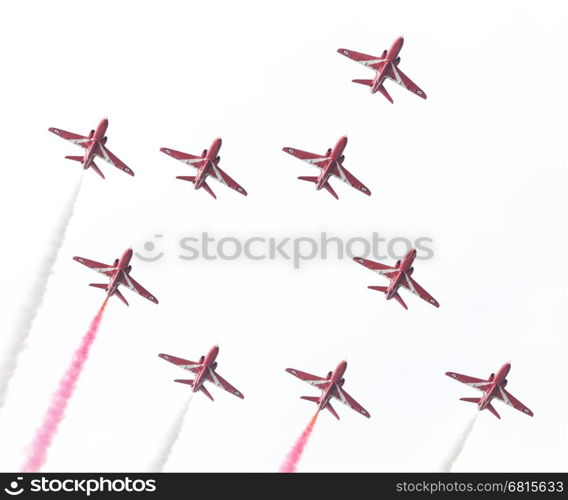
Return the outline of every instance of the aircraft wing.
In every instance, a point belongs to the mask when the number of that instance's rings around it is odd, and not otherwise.
[[[328,157],[312,153],[289,147],[284,147],[283,151],[293,156],[319,168],[323,168],[329,159]]]
[[[424,99],[428,98],[427,97],[424,91],[418,87],[415,83],[396,66],[392,65],[391,69],[387,75],[387,77],[404,88]]]
[[[352,260],[386,277],[391,278],[396,274],[397,270],[396,268],[383,264],[366,259],[359,257],[357,257]]]
[[[215,371],[209,368],[207,375],[208,380],[217,386],[230,393],[244,400],[244,395],[234,387],[230,384]]]
[[[197,156],[182,152],[167,148],[161,148],[160,151],[186,164],[195,168],[201,168],[206,161],[203,157]]]
[[[311,385],[320,389],[323,390],[329,385],[329,380],[324,378],[320,377],[298,370],[290,368],[287,368],[286,371],[291,374]]]
[[[121,278],[121,283],[128,287],[129,289],[156,304],[158,304],[158,300],[149,292],[144,288],[130,276],[125,272],[123,272]]]
[[[199,363],[181,358],[165,354],[159,354],[159,357],[186,370],[196,373],[200,371],[202,365]]]
[[[481,391],[485,392],[486,389],[490,381],[468,376],[453,372],[446,372],[446,376],[448,376],[464,384],[474,388]]]
[[[107,276],[111,277],[117,268],[110,265],[98,262],[80,257],[76,256],[72,259],[98,272]]]
[[[371,195],[370,190],[365,186],[346,169],[342,166],[336,166],[337,173],[332,174],[350,186],[360,191],[369,196]]]
[[[99,156],[112,165],[121,170],[129,175],[134,176],[134,172],[115,155],[107,148],[103,145],[99,143],[97,150],[97,155]]]
[[[411,277],[405,272],[405,279],[401,280],[400,282],[402,286],[418,296],[422,299],[428,302],[436,307],[439,307],[439,303],[427,292]]]
[[[496,397],[503,402],[524,413],[530,416],[534,415],[532,411],[519,401],[507,391],[503,388],[499,386],[499,390],[496,392],[495,397]]]
[[[356,401],[344,390],[340,387],[336,386],[333,396],[341,402],[350,408],[368,418],[370,418],[370,414]]]
[[[361,53],[347,49],[339,48],[337,52],[361,64],[366,67],[369,67],[377,71],[381,69],[384,64],[385,60],[376,56],[369,55]]]
[[[48,129],[49,131],[70,142],[78,145],[84,148],[87,148],[91,141],[91,139],[87,137],[62,130],[63,129],[53,128],[53,127]]]
[[[243,195],[247,196],[247,193],[245,189],[237,183],[225,172],[218,166],[211,164],[212,169],[214,173],[213,177],[221,183],[238,192]]]

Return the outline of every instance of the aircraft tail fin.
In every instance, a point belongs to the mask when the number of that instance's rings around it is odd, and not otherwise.
[[[499,419],[500,419],[500,415],[498,413],[492,405],[493,404],[489,403],[486,408],[496,417]]]
[[[328,182],[326,182],[323,187],[336,199],[338,199],[339,198],[336,192],[335,191]]]
[[[335,410],[330,403],[327,403],[325,407],[337,420],[340,420],[340,418],[336,411]]]
[[[468,397],[464,398],[460,398],[461,401],[469,402],[478,404],[480,402],[481,398],[477,398]],[[493,415],[499,419],[500,419],[500,416],[493,406],[489,403],[486,407]]]
[[[115,290],[114,295],[118,298],[127,306],[129,306],[129,304],[125,298],[119,290]]]
[[[316,183],[319,181],[318,177],[312,176],[301,176],[297,179],[309,182]],[[327,181],[323,186],[334,198],[338,199],[338,196],[331,186]]]
[[[404,309],[408,310],[408,308],[401,296],[400,296],[398,292],[394,294],[394,297]]]
[[[89,166],[91,168],[102,178],[105,179],[105,177],[98,167],[94,162],[91,162]],[[83,162],[84,158],[83,156],[65,156],[65,158],[71,160],[81,162]]]
[[[200,388],[200,389],[211,401],[215,401],[214,400],[212,396],[204,386],[202,385]]]
[[[202,182],[201,187],[214,198],[216,199],[217,198],[215,194],[211,188],[207,183],[208,182]],[[175,178],[182,180],[191,182],[195,184],[196,180],[196,176],[178,176]]]
[[[105,177],[101,171],[98,167],[94,162],[91,162],[90,167],[103,179],[105,179]]]
[[[368,79],[355,79],[351,81],[354,83],[365,85],[368,86],[372,86],[373,81]]]
[[[382,84],[378,89],[378,90],[388,101],[392,103],[394,102],[392,98],[386,89]]]
[[[208,193],[215,199],[217,198],[215,194],[211,188],[207,183],[208,182],[203,182],[202,186],[204,190]]]
[[[408,308],[406,304],[397,291],[393,296],[399,303],[404,309],[408,310]],[[384,286],[368,286],[368,288],[374,290],[379,291],[385,293],[387,293],[388,289],[388,287]]]

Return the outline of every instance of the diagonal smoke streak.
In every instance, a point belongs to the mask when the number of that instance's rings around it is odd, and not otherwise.
[[[474,416],[466,426],[464,430],[458,439],[454,444],[447,459],[441,467],[441,472],[451,472],[455,464],[459,458],[472,431],[478,415],[480,414],[477,410]]]
[[[294,444],[284,461],[279,470],[279,472],[288,473],[296,472],[298,465],[316,422],[319,414],[319,409],[314,415],[300,436]]]
[[[74,392],[79,378],[82,372],[99,329],[108,300],[107,296],[90,325],[79,346],[73,355],[72,361],[59,383],[58,388],[52,396],[50,403],[44,415],[41,426],[37,430],[29,449],[27,458],[22,467],[22,472],[38,472],[45,463],[49,449],[65,416],[65,412]]]
[[[20,354],[25,350],[27,340],[37,314],[43,303],[50,277],[53,271],[58,254],[65,240],[66,232],[74,212],[75,206],[81,186],[82,181],[81,177],[54,230],[53,235],[43,259],[39,261],[38,272],[27,296],[27,300],[23,307],[19,317],[16,321],[11,341],[6,350],[3,364],[0,368],[0,409],[3,407],[10,382],[16,370]]]
[[[193,396],[193,392],[190,392],[190,394],[177,416],[163,441],[163,445],[157,458],[154,465],[150,467],[151,472],[163,472],[164,468],[170,457],[176,443],[181,433],[182,427],[189,408],[189,406]]]

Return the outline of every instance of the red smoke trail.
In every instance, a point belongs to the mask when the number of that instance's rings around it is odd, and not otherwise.
[[[74,354],[71,364],[60,381],[58,389],[52,396],[50,404],[44,416],[43,421],[34,438],[29,448],[28,456],[21,470],[23,472],[38,472],[45,462],[48,450],[63,418],[65,411],[74,391],[77,382],[89,354],[90,349],[94,341],[107,304],[108,297],[103,303],[90,325],[82,340],[81,344]]]
[[[305,447],[313,430],[319,414],[319,410],[318,410],[306,427],[291,449],[280,468],[279,472],[288,473],[296,472],[297,467],[303,453]]]

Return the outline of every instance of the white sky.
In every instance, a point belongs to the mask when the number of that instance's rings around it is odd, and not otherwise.
[[[137,173],[134,179],[101,162],[106,182],[86,171],[73,220],[0,418],[0,471],[17,471],[49,398],[104,295],[86,285],[101,278],[71,260],[75,254],[109,263],[130,245],[137,249],[159,232],[165,257],[153,264],[134,261],[133,276],[161,300],[158,307],[126,291],[130,309],[113,299],[46,466],[45,471],[147,470],[185,399],[187,388],[171,381],[189,375],[156,357],[160,351],[194,360],[219,341],[219,372],[246,395],[244,402],[212,387],[215,403],[196,395],[168,471],[275,471],[315,408],[298,397],[317,392],[284,372],[288,366],[323,375],[347,355],[346,389],[373,414],[368,421],[337,402],[341,422],[322,414],[299,468],[305,471],[437,471],[476,408],[457,399],[476,392],[443,376],[448,369],[483,378],[510,359],[509,390],[536,413],[532,419],[496,402],[502,421],[485,412],[480,416],[455,470],[469,471],[567,470],[566,273],[566,62],[566,14],[563,2],[480,1],[465,8],[462,2],[159,2],[103,2],[23,1],[0,6],[0,42],[4,48],[0,132],[3,139],[3,178],[1,186],[3,281],[0,293],[0,364],[15,333],[14,328],[44,255],[52,244],[53,229],[81,175],[78,165],[62,158],[80,150],[46,132],[50,125],[85,134],[105,115],[110,119],[108,147]],[[206,231],[219,236],[317,236],[323,229],[338,235],[433,237],[434,259],[416,263],[415,278],[442,304],[439,310],[406,293],[409,312],[365,287],[386,282],[351,261],[315,260],[294,271],[288,262],[179,261],[177,240]],[[339,46],[377,55],[402,33],[405,37],[401,67],[429,96],[426,102],[389,83],[394,105],[349,80],[372,77],[372,72],[335,53]],[[340,201],[295,179],[314,172],[280,150],[285,145],[322,153],[347,131],[346,166],[374,192],[371,199],[335,181]],[[174,178],[191,171],[158,151],[161,145],[199,154],[218,134],[224,138],[221,166],[250,192],[247,199],[212,181],[218,201]]]

